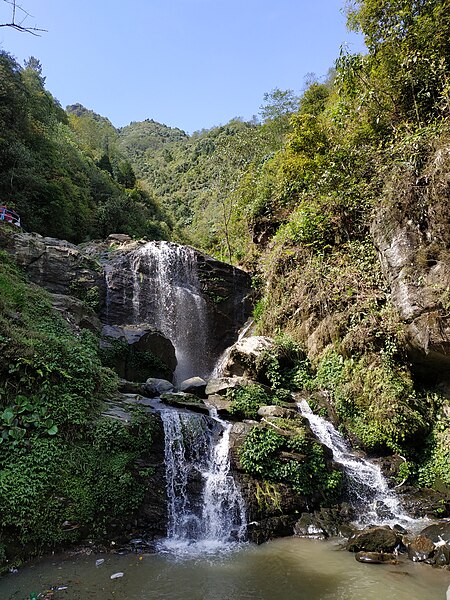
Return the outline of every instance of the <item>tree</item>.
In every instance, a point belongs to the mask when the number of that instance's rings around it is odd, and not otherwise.
[[[33,16],[31,14],[14,0],[4,0],[2,1],[10,6],[10,14],[11,16],[9,22],[4,23],[0,23],[0,27],[9,27],[21,32],[25,32],[37,36],[42,32],[47,30],[30,26],[25,22]]]
[[[393,127],[404,118],[419,124],[430,122],[438,116],[449,113],[450,30],[450,13],[448,0],[355,0],[349,4],[348,19],[351,28],[363,33],[369,53],[366,57],[344,57],[340,64],[356,74],[365,87],[370,86],[370,99],[378,104],[376,118],[389,111]]]
[[[265,93],[263,97],[264,103],[260,107],[260,113],[266,129],[269,136],[273,138],[273,149],[275,150],[282,146],[285,136],[290,130],[290,116],[299,110],[299,97],[295,95],[294,91],[290,89],[286,90],[282,90],[276,88],[269,92]]]

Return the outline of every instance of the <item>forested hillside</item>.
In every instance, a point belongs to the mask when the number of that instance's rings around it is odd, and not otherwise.
[[[26,229],[76,242],[107,235],[112,232],[120,232],[157,239],[170,237],[171,223],[156,201],[136,180],[132,167],[115,143],[116,130],[108,121],[84,110],[71,110],[68,115],[47,90],[39,61],[31,57],[23,69],[7,52],[0,52],[0,189],[1,201],[20,213]]]

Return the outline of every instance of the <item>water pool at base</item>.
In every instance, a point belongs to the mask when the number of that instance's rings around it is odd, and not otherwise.
[[[33,594],[44,599],[46,590],[52,590],[46,597],[55,600],[302,600],[377,600],[388,598],[399,600],[445,600],[450,581],[450,572],[411,562],[401,557],[398,565],[369,565],[356,562],[354,555],[340,548],[338,543],[296,538],[284,538],[258,546],[247,545],[228,555],[208,556],[204,558],[186,555],[181,558],[168,553],[145,555],[93,555],[59,556],[36,561],[0,579],[0,599],[5,600],[26,600]],[[122,571],[123,577],[111,580],[111,575]],[[96,567],[96,560],[104,558],[102,565]]]

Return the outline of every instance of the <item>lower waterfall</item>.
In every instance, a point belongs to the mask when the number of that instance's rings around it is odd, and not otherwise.
[[[161,548],[176,553],[193,555],[228,550],[244,540],[246,531],[245,504],[239,489],[230,472],[229,449],[229,440],[231,425],[215,417],[167,409],[161,412],[165,436],[165,451],[168,509],[168,520],[167,537]]]
[[[334,462],[342,464],[347,483],[347,491],[349,502],[356,509],[358,523],[362,525],[373,524],[399,524],[408,525],[415,521],[405,513],[396,494],[388,486],[379,466],[353,453],[348,443],[329,421],[313,413],[305,399],[298,403],[299,411],[309,422],[312,431],[323,444],[332,450]]]

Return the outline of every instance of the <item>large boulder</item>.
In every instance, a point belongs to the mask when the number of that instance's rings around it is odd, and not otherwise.
[[[145,381],[150,377],[171,379],[177,363],[173,345],[163,334],[146,324],[128,325],[119,326],[105,325],[102,330],[101,347],[106,363],[112,368],[123,378],[132,381]]]
[[[251,336],[237,341],[230,349],[228,355],[228,359],[223,369],[223,375],[230,377],[244,377],[257,380],[260,374],[260,359],[262,354],[274,346],[273,340],[264,336]]]
[[[401,541],[401,539],[398,533],[389,527],[375,526],[377,527],[370,527],[360,531],[355,532],[349,539],[347,545],[347,549],[352,552],[366,551],[373,552],[392,552]]]
[[[412,561],[417,562],[422,562],[428,560],[434,553],[435,549],[435,545],[428,537],[418,534],[411,542],[408,547],[408,556]]]

